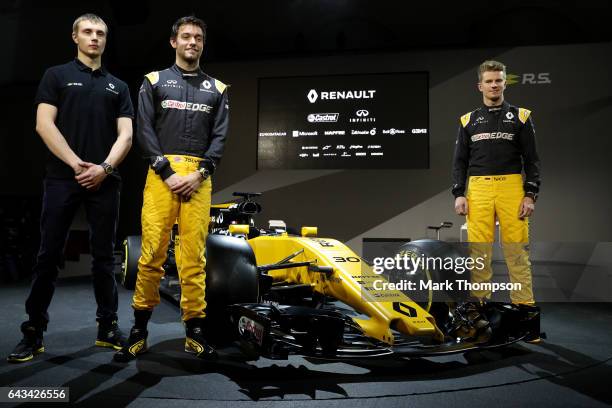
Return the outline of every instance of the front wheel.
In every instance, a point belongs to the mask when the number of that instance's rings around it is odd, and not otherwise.
[[[391,270],[389,277],[391,281],[398,282],[405,279],[414,282],[416,289],[403,292],[425,310],[430,311],[433,305],[439,302],[460,301],[466,297],[465,291],[453,290],[448,291],[437,289],[433,285],[449,282],[454,282],[462,276],[456,273],[454,269],[444,269],[443,265],[448,259],[452,261],[452,265],[459,264],[458,259],[465,259],[469,255],[463,248],[447,242],[429,239],[408,242],[401,246],[396,255],[413,259],[418,266],[408,273],[404,270]]]
[[[141,253],[142,236],[128,236],[124,242],[124,257],[121,278],[121,283],[127,290],[135,290],[138,268],[138,263]]]

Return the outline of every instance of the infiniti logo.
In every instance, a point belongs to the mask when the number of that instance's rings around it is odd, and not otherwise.
[[[167,83],[170,84],[175,84],[178,82],[175,80],[167,80]]]
[[[361,117],[365,117],[369,116],[369,111],[365,110],[361,109],[363,110],[360,110],[356,111],[356,116]]]

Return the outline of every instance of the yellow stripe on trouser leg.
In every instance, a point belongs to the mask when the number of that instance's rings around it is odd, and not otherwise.
[[[138,310],[150,310],[159,303],[159,285],[164,272],[163,265],[166,259],[171,230],[178,214],[179,204],[178,197],[172,193],[160,176],[150,169],[148,172],[143,197],[142,220],[142,239],[141,256],[138,263],[138,272],[132,307]]]
[[[176,255],[178,272],[181,284],[181,301],[182,317],[184,321],[194,318],[204,318],[206,305],[205,298],[205,260],[204,251],[210,217],[211,193],[212,184],[210,177],[200,185],[196,193],[192,195],[189,201],[181,203],[178,217],[180,241]],[[194,165],[189,171],[195,171],[198,165]]]
[[[529,239],[527,218],[521,219],[518,216],[521,204],[524,197],[523,181],[521,175],[515,174],[502,177],[500,181],[495,183],[496,192],[495,207],[500,224],[502,245],[511,283],[520,283],[521,290],[512,290],[510,294],[512,303],[520,303],[533,304],[532,280],[531,265],[529,259],[528,247]]]
[[[470,255],[473,259],[482,258],[484,266],[482,269],[474,268],[471,271],[471,283],[477,283],[490,282],[492,277],[491,261],[492,255],[492,243],[494,242],[495,220],[494,190],[490,177],[471,176],[469,182],[467,195],[468,207],[467,223],[468,229],[468,240],[470,243]],[[490,290],[478,290],[476,291],[471,291],[471,296],[480,299],[490,298],[491,294]]]

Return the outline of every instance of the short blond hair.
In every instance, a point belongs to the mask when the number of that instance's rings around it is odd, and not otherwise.
[[[486,60],[479,66],[478,71],[478,77],[479,83],[482,79],[483,72],[492,71],[501,71],[505,80],[506,78],[506,66],[502,63],[498,61],[492,60]]]
[[[106,34],[108,34],[108,27],[104,20],[102,18],[95,14],[91,13],[86,13],[76,18],[73,24],[72,31],[73,33],[77,33],[79,23],[83,21],[90,21],[96,23],[100,23],[104,25],[105,27]]]

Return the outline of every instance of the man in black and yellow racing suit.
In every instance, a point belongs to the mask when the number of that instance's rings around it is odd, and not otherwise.
[[[468,239],[471,250],[471,256],[484,258],[484,268],[471,270],[471,283],[489,282],[492,277],[491,260],[496,218],[499,222],[503,250],[511,282],[520,284],[520,289],[510,291],[511,301],[516,304],[534,304],[531,270],[528,251],[528,218],[533,213],[540,186],[540,162],[537,151],[533,122],[529,110],[511,105],[504,100],[504,91],[506,83],[506,69],[502,63],[495,61],[485,61],[479,68],[478,74],[479,78],[478,88],[483,93],[483,106],[462,116],[456,143],[453,166],[453,185],[452,192],[455,198],[455,210],[457,214],[467,216]],[[491,290],[472,290],[470,295],[480,301],[490,298]],[[525,180],[521,175],[524,170]]]
[[[211,190],[211,176],[223,153],[229,118],[228,98],[226,85],[202,72],[199,62],[205,39],[206,27],[203,20],[191,16],[181,18],[174,24],[170,41],[176,52],[176,63],[168,69],[147,74],[140,89],[137,119],[137,138],[150,164],[144,192],[142,214],[142,248],[133,302],[135,321],[127,345],[115,354],[115,361],[128,361],[147,349],[147,324],[153,309],[159,302],[159,285],[164,272],[162,265],[165,261],[172,227],[177,221],[180,241],[176,249],[176,259],[181,287],[181,311],[186,330],[185,350],[203,358],[213,357],[216,353],[203,338],[202,325],[206,307],[205,296],[205,263],[204,250],[210,216]]]

